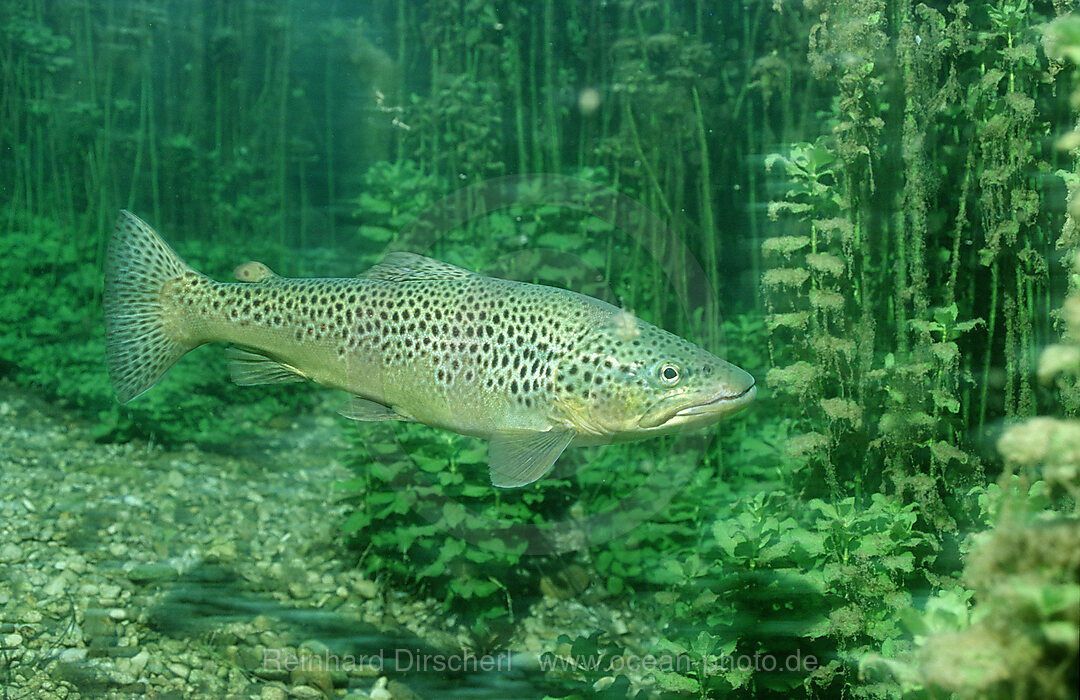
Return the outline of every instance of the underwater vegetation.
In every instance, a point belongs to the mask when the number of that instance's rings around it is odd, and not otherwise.
[[[442,602],[448,628],[481,650],[520,642],[516,625],[531,605],[569,601],[624,610],[640,629],[566,629],[532,652],[605,659],[599,668],[573,663],[550,675],[568,697],[647,691],[689,697],[1076,697],[1080,567],[1077,560],[1080,382],[1080,189],[1077,74],[1080,28],[1075,1],[790,0],[725,2],[494,3],[483,0],[376,1],[355,17],[345,4],[233,3],[57,2],[0,0],[0,222],[0,372],[98,420],[98,438],[227,447],[237,434],[262,430],[313,405],[312,392],[230,386],[224,357],[212,350],[176,367],[155,391],[126,406],[114,402],[105,369],[101,295],[105,246],[117,209],[144,211],[192,265],[220,278],[250,256],[289,276],[356,276],[391,249],[417,252],[487,274],[564,287],[606,300],[717,353],[760,379],[757,405],[698,439],[587,448],[561,458],[550,477],[515,492],[494,492],[486,482],[482,444],[414,425],[353,431],[343,458],[356,474],[337,488],[353,509],[345,522],[363,575]],[[687,661],[631,676],[613,670],[612,660],[649,652]],[[528,172],[573,178],[572,196],[552,196],[551,182]]]

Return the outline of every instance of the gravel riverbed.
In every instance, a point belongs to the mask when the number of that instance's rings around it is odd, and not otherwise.
[[[602,605],[586,606],[575,600],[544,599],[519,624],[520,632],[505,660],[514,670],[445,683],[441,674],[402,675],[391,672],[409,660],[463,652],[472,646],[464,625],[443,617],[437,600],[417,600],[362,575],[340,529],[349,507],[337,501],[332,485],[352,475],[339,461],[341,433],[334,414],[310,416],[273,435],[274,445],[254,437],[229,455],[201,451],[193,446],[169,450],[140,441],[123,444],[96,444],[89,424],[8,381],[0,383],[0,699],[27,698],[365,698],[395,700],[423,697],[540,697],[536,656],[556,648],[558,634],[608,629],[626,635],[628,618]]]

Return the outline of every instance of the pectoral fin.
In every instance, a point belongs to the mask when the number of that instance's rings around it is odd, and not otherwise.
[[[297,368],[278,361],[258,352],[239,347],[227,347],[225,353],[227,358],[230,376],[233,382],[242,386],[306,381],[307,377]]]
[[[414,419],[401,413],[386,405],[355,395],[350,397],[349,402],[338,413],[352,420],[361,421],[377,421],[396,420],[413,422]]]
[[[570,443],[574,435],[573,431],[562,429],[553,429],[546,431],[504,431],[493,437],[489,445],[489,461],[490,475],[493,485],[500,488],[512,488],[524,486],[541,478],[547,473],[564,450]]]

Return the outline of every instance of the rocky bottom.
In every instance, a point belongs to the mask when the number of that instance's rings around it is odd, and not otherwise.
[[[631,630],[626,616],[608,606],[545,597],[519,625],[512,652],[476,656],[465,625],[444,617],[436,600],[420,600],[362,576],[340,530],[349,507],[337,501],[332,485],[351,476],[338,458],[342,446],[332,411],[275,433],[275,446],[254,439],[252,448],[237,447],[238,456],[209,453],[190,447],[169,451],[148,443],[98,444],[91,437],[90,426],[7,381],[0,381],[0,682],[4,698],[236,698],[337,697],[385,700],[420,697],[527,697],[544,695],[545,675],[538,667],[539,653],[558,650],[558,634],[588,634],[601,629],[623,637]]]

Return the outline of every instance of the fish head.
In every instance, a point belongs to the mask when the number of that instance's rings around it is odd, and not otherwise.
[[[602,324],[587,333],[578,346],[560,362],[556,375],[557,396],[570,419],[581,432],[606,438],[614,442],[693,430],[711,424],[748,406],[756,396],[755,380],[750,374],[681,338],[621,311],[610,324]]]

